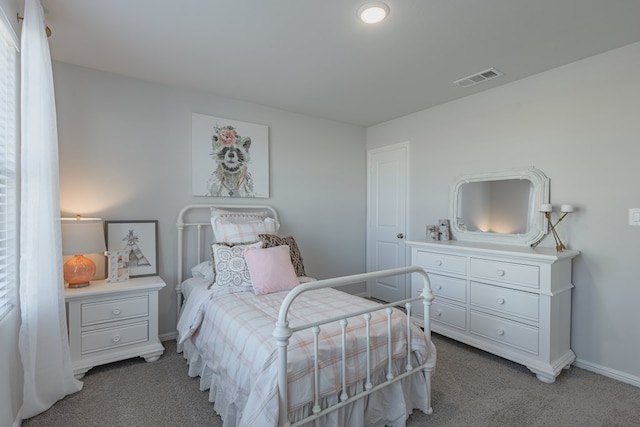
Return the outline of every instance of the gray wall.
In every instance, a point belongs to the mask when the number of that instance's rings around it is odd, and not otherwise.
[[[551,180],[551,200],[554,204],[569,203],[577,206],[577,212],[563,221],[558,231],[568,247],[582,251],[573,266],[572,346],[581,366],[640,385],[640,327],[640,311],[637,307],[640,300],[640,227],[628,226],[628,208],[640,207],[640,194],[635,186],[640,152],[640,44],[633,44],[516,82],[366,129],[368,149],[405,141],[411,141],[410,239],[424,238],[424,226],[448,215],[451,186],[457,176],[470,173],[533,166],[543,170]],[[543,243],[549,247],[554,240],[549,238]]]
[[[155,219],[159,221],[159,273],[168,285],[160,293],[160,334],[175,332],[175,301],[177,238],[175,225],[179,209],[190,203],[237,202],[237,199],[191,197],[191,113],[195,112],[269,126],[271,197],[239,201],[273,205],[278,210],[282,224],[280,235],[293,235],[300,247],[308,274],[320,278],[365,272],[366,151],[364,128],[310,117],[252,104],[179,89],[61,63],[54,63],[59,139],[61,206],[63,216],[97,216],[107,220],[140,220]]]

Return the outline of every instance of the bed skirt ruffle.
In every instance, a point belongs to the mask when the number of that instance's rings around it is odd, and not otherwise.
[[[373,393],[320,418],[317,422],[324,427],[361,426],[404,426],[408,417],[415,408],[428,414],[428,403],[426,379],[423,373],[419,372]],[[183,355],[188,364],[188,376],[193,377],[200,376],[200,390],[209,392],[208,400],[214,404],[214,409],[222,418],[224,427],[236,427],[243,426],[242,413],[247,401],[246,397],[230,396],[225,392],[225,388],[219,378],[207,364],[197,349],[189,339],[183,343]],[[291,422],[296,422],[312,414],[312,403],[290,413]],[[320,407],[325,408],[339,402],[339,394],[320,400]],[[381,369],[373,374],[372,383],[377,384],[385,381],[386,369]],[[404,372],[407,359],[400,359],[393,362],[393,372]],[[349,396],[362,391],[364,387],[361,382],[348,387]],[[432,344],[430,351],[430,358],[435,357],[435,348]],[[419,364],[416,360],[412,360],[415,367]]]

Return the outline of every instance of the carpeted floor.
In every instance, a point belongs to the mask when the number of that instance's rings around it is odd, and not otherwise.
[[[554,384],[546,384],[539,381],[524,367],[434,334],[434,339],[438,352],[438,361],[432,384],[434,414],[413,413],[406,426],[604,426],[640,426],[640,389],[575,367],[563,371]],[[83,390],[60,401],[46,412],[23,422],[24,427],[157,426],[221,426],[222,422],[207,399],[208,393],[199,391],[199,379],[188,378],[186,362],[175,350],[175,341],[163,342],[167,350],[158,362],[148,363],[138,358],[94,368],[85,375]]]

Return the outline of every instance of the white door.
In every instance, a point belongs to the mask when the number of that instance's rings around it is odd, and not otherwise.
[[[407,194],[408,172],[408,157],[409,143],[403,143],[368,151],[367,240],[367,271],[373,271],[406,266],[406,251],[404,240],[406,233]],[[388,302],[407,298],[411,292],[406,289],[410,284],[405,276],[394,277],[372,280],[367,283],[367,292],[369,296]]]

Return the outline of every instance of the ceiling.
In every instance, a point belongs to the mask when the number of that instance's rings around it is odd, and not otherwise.
[[[494,87],[640,40],[640,0],[386,0],[392,12],[383,23],[374,26],[361,23],[356,17],[356,11],[364,0],[43,0],[47,25],[52,29],[50,48],[54,60],[282,109],[363,126],[373,125]],[[505,75],[465,89],[453,81],[493,67]]]

